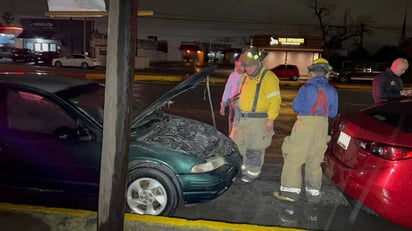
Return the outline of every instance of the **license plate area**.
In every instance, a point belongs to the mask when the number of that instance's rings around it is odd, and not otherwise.
[[[340,146],[345,150],[347,150],[350,142],[351,138],[349,135],[342,131],[341,131],[338,138],[337,143]]]

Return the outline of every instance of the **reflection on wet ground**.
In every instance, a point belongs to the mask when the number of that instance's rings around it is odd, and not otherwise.
[[[322,198],[320,202],[316,204],[311,203],[302,198],[297,202],[288,202],[276,200],[272,195],[274,191],[279,189],[280,183],[280,178],[281,164],[269,164],[264,166],[261,177],[251,183],[247,183],[237,180],[227,192],[213,201],[207,203],[188,206],[181,206],[176,212],[175,217],[179,217],[189,219],[201,219],[230,222],[233,223],[244,223],[268,226],[276,226],[300,228],[311,230],[340,230],[344,231],[351,230],[407,230],[407,229],[396,225],[374,215],[358,210],[350,205],[346,199],[334,185],[329,180],[324,177],[322,188]]]

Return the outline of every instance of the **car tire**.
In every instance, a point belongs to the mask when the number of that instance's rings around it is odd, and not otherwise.
[[[169,176],[164,172],[154,168],[144,168],[136,168],[130,171],[128,177],[128,181],[126,191],[126,208],[128,212],[139,214],[169,216],[173,215],[177,207],[179,199],[177,188],[170,176]]]
[[[54,65],[56,66],[54,67],[62,67],[62,63],[60,61],[56,61]]]
[[[297,75],[294,75],[290,78],[292,79],[290,80],[297,81],[299,77]]]
[[[89,67],[89,65],[85,62],[84,61],[81,65],[81,68],[84,69],[88,69]]]

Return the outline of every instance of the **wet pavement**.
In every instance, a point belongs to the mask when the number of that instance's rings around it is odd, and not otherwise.
[[[357,230],[372,230],[376,231],[399,230],[408,230],[377,217],[371,220],[372,215],[356,209],[349,204],[346,199],[334,185],[327,179],[323,177],[322,193],[322,197],[320,202],[316,204],[308,202],[305,198],[301,198],[299,202],[291,202],[279,201],[273,197],[273,192],[279,189],[280,183],[281,163],[265,164],[261,177],[251,183],[245,183],[239,180],[222,196],[208,203],[200,204],[179,208],[174,216],[189,219],[202,219],[247,224],[255,224],[267,226],[292,227],[308,230],[334,230],[338,231]]]

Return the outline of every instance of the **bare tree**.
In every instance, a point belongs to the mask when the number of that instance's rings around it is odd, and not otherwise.
[[[371,20],[368,18],[360,18],[354,22],[349,10],[345,9],[342,16],[341,21],[335,20],[333,16],[337,5],[333,0],[307,0],[307,6],[312,9],[319,23],[319,28],[321,32],[322,37],[324,41],[324,55],[329,56],[333,50],[341,48],[343,42],[347,41],[353,38],[359,38],[359,48],[363,49],[363,34],[371,31],[366,25]]]
[[[2,18],[6,26],[10,26],[14,25],[15,18],[14,17],[10,12],[4,12],[2,16]]]

